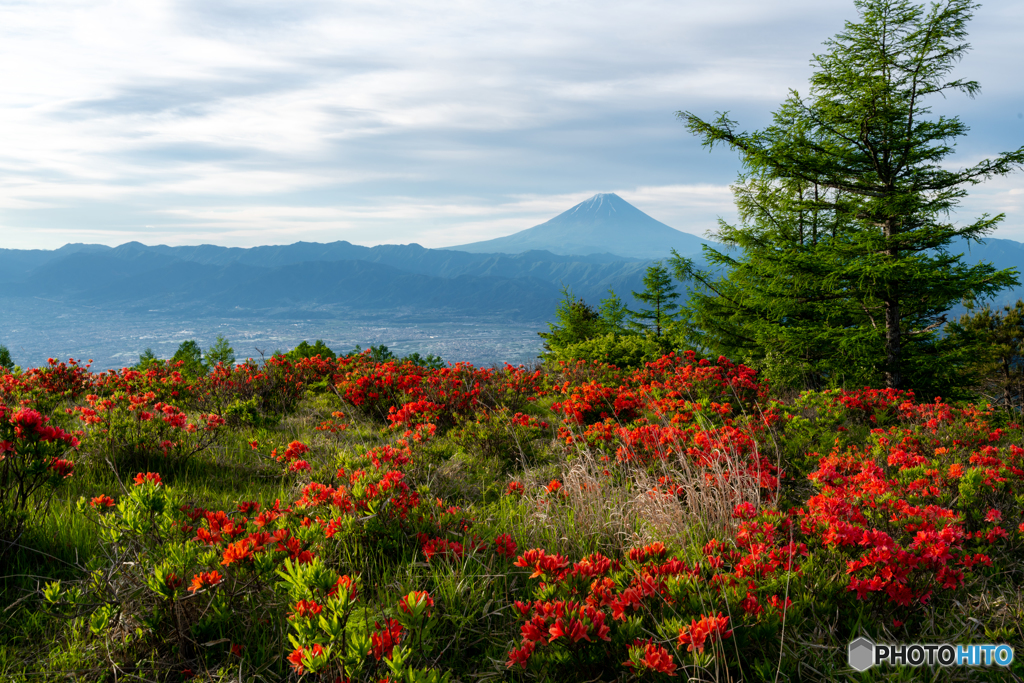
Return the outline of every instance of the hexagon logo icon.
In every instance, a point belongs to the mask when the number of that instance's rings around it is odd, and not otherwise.
[[[848,646],[848,660],[849,666],[859,672],[862,672],[870,668],[874,663],[874,643],[866,637],[860,637],[853,641]]]

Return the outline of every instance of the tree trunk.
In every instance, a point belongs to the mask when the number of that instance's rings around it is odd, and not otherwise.
[[[1004,383],[1004,389],[1002,399],[1002,404],[1008,408],[1012,405],[1011,387],[1012,385],[1012,380],[1010,368],[1009,358],[1005,357],[1001,358],[1002,366]]]
[[[898,300],[885,302],[886,348],[886,361],[885,380],[887,388],[899,389],[902,381],[900,369],[901,359],[901,344],[899,304]]]
[[[902,380],[901,371],[900,298],[898,284],[895,284],[889,294],[890,299],[885,302],[886,350],[886,360],[885,379],[887,388],[900,389]],[[887,241],[894,236],[894,227],[895,219],[889,217],[884,224],[884,233]],[[887,256],[895,262],[898,258],[898,250],[890,246],[886,251]]]

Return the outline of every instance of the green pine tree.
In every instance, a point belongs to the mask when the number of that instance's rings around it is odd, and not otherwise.
[[[156,355],[152,348],[147,347],[144,352],[140,354],[139,361],[135,367],[139,370],[144,371],[149,369],[155,365],[159,365],[161,361]]]
[[[661,262],[649,266],[642,281],[645,287],[643,292],[632,292],[633,296],[648,307],[637,311],[627,311],[632,320],[627,323],[631,328],[641,333],[652,331],[657,338],[661,338],[666,327],[674,318],[680,306],[675,302],[680,296],[669,269]]]
[[[607,330],[599,312],[574,295],[568,288],[563,288],[563,298],[555,312],[556,322],[548,323],[549,332],[538,332],[539,336],[544,340],[542,358],[549,359],[555,358],[561,349],[605,334]]]
[[[598,311],[599,316],[603,322],[604,332],[619,335],[627,333],[627,327],[630,314],[628,309],[621,299],[617,296],[613,290],[609,289],[607,297],[601,301]]]
[[[315,343],[311,345],[307,341],[303,341],[285,355],[290,360],[294,362],[299,360],[318,356],[324,360],[336,360],[337,354],[332,350],[321,340],[317,339]]]
[[[949,326],[950,337],[960,342],[960,346],[970,349],[970,369],[973,373],[976,386],[980,393],[997,405],[1007,408],[1020,408],[1024,403],[1024,301],[1018,300],[1014,306],[1006,306],[997,311],[986,305],[977,311],[971,310]]]
[[[202,349],[195,340],[188,340],[181,343],[171,359],[171,364],[182,363],[180,370],[184,376],[197,377],[206,373],[207,369],[204,363],[203,358]]]
[[[765,182],[760,178],[742,177],[733,189],[741,222],[737,227],[721,221],[715,239],[731,249],[720,251],[708,248],[704,254],[710,268],[702,271],[695,268],[693,262],[674,254],[672,261],[676,277],[691,284],[681,326],[689,346],[733,358],[760,369],[773,385],[818,389],[828,386],[876,384],[880,378],[869,356],[878,336],[872,327],[858,327],[863,311],[841,292],[851,284],[838,282],[835,272],[850,266],[842,262],[836,248],[854,231],[841,210],[842,196],[827,188],[796,182]]]
[[[809,97],[792,92],[765,130],[746,134],[725,113],[709,123],[686,111],[678,115],[708,148],[723,142],[739,152],[745,168],[738,184],[742,224],[722,230],[725,240],[745,250],[737,256],[709,250],[709,261],[725,269],[725,276],[696,272],[691,262],[675,259],[676,274],[691,277],[692,286],[701,294],[686,317],[692,334],[706,333],[711,347],[728,337],[765,358],[774,353],[820,377],[838,370],[847,355],[856,374],[877,377],[888,387],[926,386],[948,351],[939,335],[950,308],[963,298],[982,299],[1017,283],[1014,270],[997,271],[991,264],[965,265],[955,250],[964,241],[976,241],[992,231],[1003,216],[984,216],[966,225],[951,224],[949,214],[966,194],[966,186],[1016,170],[1024,161],[1024,148],[961,170],[949,170],[943,162],[968,127],[957,117],[932,116],[926,100],[958,91],[974,97],[979,88],[977,82],[949,77],[952,69],[968,49],[965,26],[976,6],[967,0],[945,0],[926,10],[905,0],[857,0],[860,19],[825,44],[828,52],[814,57]],[[742,199],[768,201],[763,211],[743,211]],[[708,321],[723,311],[732,311],[721,330]]]
[[[13,371],[15,366],[9,350],[5,345],[0,345],[0,369],[4,370],[9,373]]]
[[[216,367],[219,363],[227,366],[234,366],[236,359],[234,351],[227,339],[222,335],[218,335],[214,344],[207,351],[204,358],[206,366],[210,368]]]

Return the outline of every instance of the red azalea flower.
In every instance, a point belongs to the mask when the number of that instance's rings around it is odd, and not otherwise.
[[[687,644],[687,651],[693,651],[704,652],[705,644],[708,637],[718,636],[722,639],[732,636],[732,630],[726,630],[730,618],[724,617],[720,611],[717,616],[703,615],[699,621],[693,619],[690,626],[679,630],[678,642],[679,648]]]
[[[529,659],[535,648],[535,644],[530,641],[525,641],[520,649],[514,649],[510,651],[507,666],[510,668],[517,664],[525,669]]]
[[[322,611],[322,606],[314,601],[300,600],[294,606],[294,611],[291,616],[292,618],[297,617],[304,618],[319,615]]]
[[[493,544],[494,552],[497,554],[510,559],[516,555],[518,548],[515,542],[509,534],[502,534],[494,538]]]
[[[147,482],[151,482],[158,486],[162,485],[162,481],[159,473],[149,472],[137,474],[134,480],[134,486],[140,486]]]
[[[675,675],[676,666],[671,654],[664,647],[653,644],[650,640],[643,641],[638,639],[629,649],[630,659],[622,664],[631,668],[635,666],[634,661],[640,670],[649,669],[671,676]]]
[[[200,572],[193,577],[189,591],[194,592],[217,585],[225,580],[217,570],[209,572]]]
[[[371,635],[371,639],[373,655],[378,662],[385,657],[390,658],[394,647],[399,642],[403,628],[399,622],[393,619],[387,619],[383,628],[379,623],[375,623],[375,627],[380,630]]]

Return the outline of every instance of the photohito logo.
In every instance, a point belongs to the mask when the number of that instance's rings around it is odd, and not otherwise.
[[[956,645],[948,644],[877,644],[865,637],[859,637],[848,645],[848,664],[855,670],[864,671],[878,664],[906,665],[915,667],[925,665],[931,666],[938,665],[945,667],[956,666],[1008,666],[1014,661],[1014,650],[1011,646],[1003,644]]]

